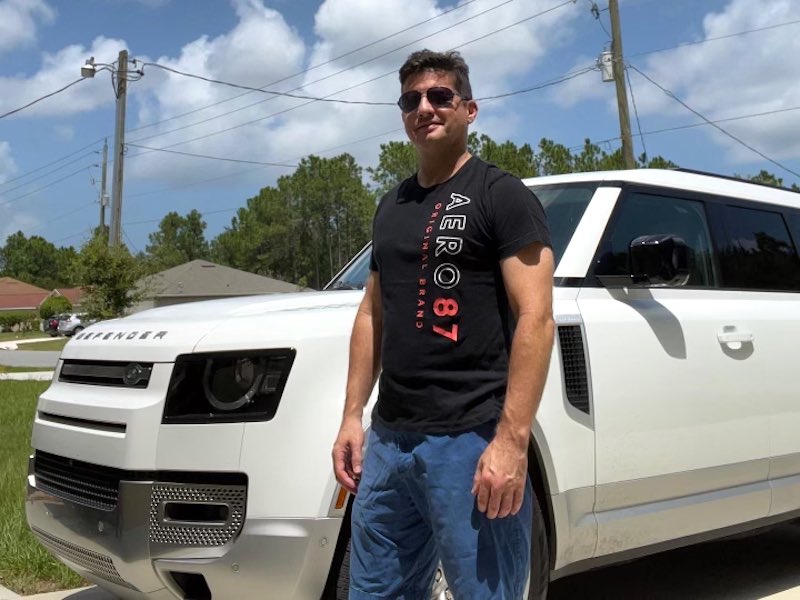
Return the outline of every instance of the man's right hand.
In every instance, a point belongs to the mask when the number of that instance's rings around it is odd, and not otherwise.
[[[364,440],[364,433],[360,419],[355,417],[346,417],[343,421],[338,435],[333,447],[332,454],[335,476],[338,482],[352,494],[356,493],[362,470],[362,451]]]

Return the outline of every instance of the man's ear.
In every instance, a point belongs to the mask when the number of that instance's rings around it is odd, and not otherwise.
[[[471,124],[476,120],[478,112],[478,106],[476,101],[472,100],[468,102],[468,123]]]

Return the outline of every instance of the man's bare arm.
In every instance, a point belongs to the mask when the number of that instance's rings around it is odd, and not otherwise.
[[[380,355],[382,328],[382,309],[378,276],[373,271],[368,278],[365,293],[355,318],[350,343],[349,365],[345,404],[342,422],[338,436],[333,448],[332,454],[336,478],[350,493],[355,493],[361,472],[363,440],[362,420],[364,407],[370,395],[380,370]]]
[[[503,410],[494,438],[480,459],[476,473],[473,493],[477,496],[478,508],[490,518],[503,517],[517,513],[522,505],[527,474],[527,452],[531,426],[541,399],[553,344],[554,326],[552,311],[553,257],[551,250],[541,244],[533,244],[501,262],[501,271],[511,307],[517,321],[511,350],[507,391]]]

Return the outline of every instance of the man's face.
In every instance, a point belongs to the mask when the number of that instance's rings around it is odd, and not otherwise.
[[[452,145],[465,142],[468,126],[477,116],[477,104],[473,101],[465,100],[457,94],[446,106],[439,106],[431,102],[424,93],[418,107],[411,111],[401,113],[408,139],[420,150]],[[401,89],[403,93],[413,90],[423,93],[433,87],[445,87],[456,93],[455,74],[449,73],[427,71],[409,77]]]

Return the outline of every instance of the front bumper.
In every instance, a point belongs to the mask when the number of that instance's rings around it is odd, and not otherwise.
[[[171,600],[195,596],[188,593],[185,585],[206,587],[209,599],[318,599],[326,581],[341,524],[341,518],[275,519],[246,518],[247,484],[223,478],[215,481],[206,474],[124,472],[97,466],[98,478],[88,478],[85,463],[79,463],[71,476],[69,468],[75,462],[50,456],[57,462],[30,460],[26,512],[29,526],[41,543],[73,570],[121,598]],[[116,496],[109,492],[109,479],[118,481]]]

